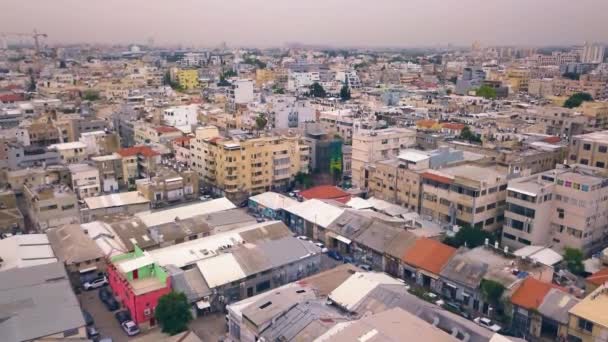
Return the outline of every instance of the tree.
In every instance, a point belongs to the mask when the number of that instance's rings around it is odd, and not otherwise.
[[[466,141],[480,143],[482,142],[480,136],[474,133],[470,130],[469,126],[465,126],[461,131],[459,138]]]
[[[593,101],[593,100],[592,96],[588,93],[581,92],[583,93],[576,93],[571,96],[565,101],[564,106],[566,108],[574,108],[578,107],[584,102],[589,102]]]
[[[89,89],[90,90],[85,90],[82,96],[83,99],[89,101],[94,101],[99,100],[100,96],[98,91]]]
[[[573,80],[578,80],[580,79],[580,75],[577,73],[571,72],[567,72],[563,74],[562,77],[567,78]]]
[[[478,96],[488,99],[495,99],[497,96],[496,90],[490,86],[484,85],[477,89],[476,94]]]
[[[482,295],[485,301],[495,306],[496,307],[500,305],[502,295],[503,295],[505,288],[502,284],[492,280],[482,279],[480,286]]]
[[[306,189],[311,187],[313,182],[312,183],[312,179],[310,175],[306,173],[298,172],[295,176],[295,182],[299,184],[304,188]]]
[[[583,254],[581,250],[573,248],[566,247],[564,250],[564,261],[568,270],[574,274],[579,275],[583,274],[584,272],[583,258]]]
[[[340,91],[340,97],[342,101],[346,101],[351,99],[351,94],[350,89],[348,85],[348,80],[342,87]]]
[[[259,114],[256,118],[255,120],[257,129],[259,130],[263,130],[266,126],[268,122],[267,118],[263,114]]]
[[[326,96],[326,92],[322,86],[317,82],[314,82],[310,87],[310,96],[315,97],[323,98]]]
[[[155,310],[155,316],[162,328],[162,332],[172,335],[174,335],[186,330],[189,322],[193,319],[187,299],[184,293],[178,292],[172,292],[160,297]]]
[[[486,237],[491,245],[495,241],[495,237],[489,232],[483,230],[479,228],[472,227],[468,225],[464,225],[453,237],[446,237],[443,242],[448,245],[458,248],[465,245],[469,248],[474,248],[485,244]]]

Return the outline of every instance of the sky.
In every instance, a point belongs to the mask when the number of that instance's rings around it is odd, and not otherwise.
[[[0,0],[0,32],[31,32],[34,28],[49,35],[48,43],[97,43],[144,44],[152,37],[156,45],[177,44],[200,46],[215,46],[224,41],[230,46],[281,46],[287,42],[340,46],[389,46],[400,47],[460,45],[467,46],[478,40],[482,45],[555,45],[581,44],[585,41],[608,42],[608,0],[181,0]]]

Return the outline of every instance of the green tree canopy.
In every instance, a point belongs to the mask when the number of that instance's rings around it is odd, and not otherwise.
[[[155,316],[162,328],[162,332],[172,335],[174,335],[186,330],[189,322],[193,319],[187,299],[184,293],[172,292],[161,297],[155,310]]]
[[[91,101],[95,101],[100,99],[100,96],[99,91],[98,91],[90,89],[84,91],[82,97],[84,100]]]
[[[487,99],[495,99],[497,96],[496,90],[490,86],[484,85],[482,86],[476,90],[476,95]]]
[[[566,108],[574,108],[578,107],[584,102],[589,102],[593,101],[593,100],[592,96],[588,93],[583,93],[576,93],[571,96],[565,101],[564,106]]]
[[[458,248],[465,245],[469,248],[474,248],[482,245],[485,243],[485,239],[488,238],[491,244],[495,241],[495,237],[491,233],[478,228],[472,227],[468,225],[462,227],[453,237],[447,237],[444,239],[444,243],[454,247]]]
[[[318,82],[314,82],[310,87],[310,93],[309,91],[310,96],[315,97],[322,98],[326,97],[326,92],[324,88]]]
[[[340,97],[342,101],[346,101],[351,99],[351,94],[350,89],[347,82],[342,87],[340,91]]]
[[[581,275],[584,271],[583,258],[584,257],[582,251],[578,249],[565,247],[564,252],[564,261],[569,271],[577,275]]]
[[[495,306],[499,306],[501,298],[504,292],[505,288],[502,284],[492,280],[482,279],[480,286],[482,295],[485,300]]]
[[[259,114],[256,118],[255,120],[257,129],[259,130],[263,130],[266,126],[268,122],[268,121],[265,115],[261,114]]]
[[[465,126],[461,131],[460,135],[459,136],[460,139],[465,140],[471,142],[481,143],[482,141],[479,135],[478,135],[471,131],[469,126]]]

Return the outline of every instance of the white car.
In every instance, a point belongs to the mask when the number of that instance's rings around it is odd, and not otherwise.
[[[491,320],[487,318],[483,317],[478,317],[474,319],[475,323],[494,332],[499,332],[502,328]]]
[[[140,333],[140,331],[137,325],[137,324],[130,320],[126,321],[121,324],[122,329],[126,332],[128,336],[132,336],[136,335]]]
[[[316,246],[320,248],[322,253],[326,253],[328,252],[328,248],[325,247],[323,243],[319,242],[318,242],[314,244],[316,245]]]
[[[306,236],[297,236],[297,240],[298,239],[305,241],[307,241],[310,239]]]
[[[108,284],[108,281],[106,276],[102,276],[104,277],[97,278],[88,282],[83,283],[83,288],[86,290],[96,289],[104,286]]]

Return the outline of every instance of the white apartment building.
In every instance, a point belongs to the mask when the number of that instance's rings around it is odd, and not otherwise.
[[[195,125],[198,123],[198,105],[194,104],[186,105],[172,107],[168,108],[163,111],[163,120],[167,125],[177,127]]]
[[[267,100],[269,119],[274,128],[279,128],[283,129],[288,128],[296,128],[301,124],[305,122],[314,122],[316,119],[316,111],[309,101],[305,100],[299,100],[294,96],[279,95],[281,96],[270,96]]]
[[[86,164],[69,164],[68,168],[71,174],[72,188],[77,195],[79,199],[95,196],[99,196],[101,192],[100,172],[96,167]]]
[[[230,96],[234,104],[246,104],[254,101],[254,86],[252,80],[244,79],[239,79],[234,82],[230,91]]]
[[[560,166],[556,169],[531,176],[510,181],[507,190],[507,201],[503,231],[503,243],[510,247],[517,248],[527,245],[538,245],[549,246],[558,250],[568,247],[580,249],[587,254],[592,253],[605,246],[608,236],[608,176],[603,169],[576,164],[569,166]]]
[[[363,189],[367,188],[368,173],[366,169],[370,164],[377,161],[389,159],[397,157],[402,149],[413,147],[416,142],[416,131],[404,128],[388,128],[379,130],[360,130],[355,132],[352,139],[352,178],[353,186]]]
[[[290,71],[288,75],[287,90],[291,91],[295,91],[301,88],[309,87],[311,85],[316,82],[321,82],[320,72],[294,72]]]
[[[581,63],[602,63],[604,59],[605,55],[605,51],[606,47],[602,45],[598,44],[593,44],[585,43],[581,55]]]

